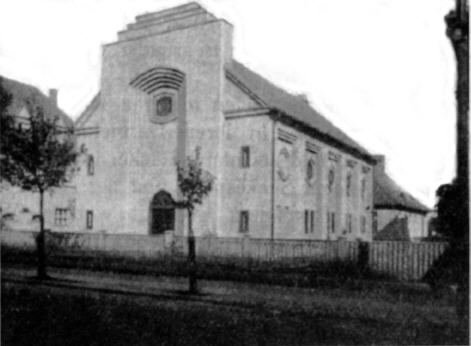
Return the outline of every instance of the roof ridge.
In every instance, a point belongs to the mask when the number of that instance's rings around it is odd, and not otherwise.
[[[12,105],[20,103],[18,102],[24,103],[26,99],[30,98],[31,96],[36,97],[40,97],[38,101],[44,109],[44,112],[50,113],[50,114],[54,113],[63,120],[65,126],[69,127],[74,125],[74,123],[70,116],[67,115],[58,105],[51,101],[51,100],[46,94],[41,91],[39,87],[19,81],[0,75],[4,82],[3,83],[4,87],[12,96]],[[5,82],[6,82],[11,85],[6,85]]]
[[[372,155],[362,146],[355,141],[344,131],[338,127],[329,119],[324,116],[310,104],[295,94],[289,92],[263,76],[247,67],[234,58],[230,63],[226,64],[226,69],[247,87],[252,93],[256,95],[266,104],[270,106],[274,109],[278,109],[289,117],[315,130],[319,133],[338,142],[365,157],[373,160]]]
[[[101,90],[99,90],[94,96],[81,113],[78,118],[74,121],[74,125],[77,126],[78,126],[80,121],[84,120],[90,113],[91,112],[93,107],[95,107],[97,102],[99,102],[101,94]]]
[[[426,205],[416,198],[404,188],[401,186],[385,172],[376,170],[374,174],[375,186],[384,194],[391,200],[387,203],[379,203],[379,205],[385,204],[394,204],[417,210],[426,211],[431,210]],[[375,205],[377,202],[375,199]],[[392,200],[395,203],[391,203]]]

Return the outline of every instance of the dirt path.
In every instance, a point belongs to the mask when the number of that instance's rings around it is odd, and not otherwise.
[[[429,293],[422,290],[412,291],[415,297],[407,296],[385,290],[356,291],[337,289],[308,289],[226,282],[200,281],[202,295],[186,295],[187,281],[179,278],[121,275],[87,271],[50,269],[53,280],[41,282],[34,279],[34,270],[26,268],[2,268],[2,298],[9,298],[2,315],[3,330],[13,331],[20,322],[35,326],[37,316],[53,309],[56,313],[49,317],[57,328],[75,329],[68,322],[63,326],[64,317],[56,321],[56,316],[75,314],[79,324],[86,324],[88,330],[97,328],[86,323],[97,318],[96,324],[118,335],[124,333],[140,345],[162,335],[162,328],[170,328],[174,332],[161,342],[180,340],[184,344],[220,344],[219,341],[248,344],[412,344],[423,343],[430,344],[459,343],[456,334],[456,323],[453,308],[446,300],[431,298]],[[86,303],[90,310],[82,311],[78,314],[68,310],[77,310],[77,302]],[[11,317],[18,310],[29,311],[12,324]],[[165,320],[159,319],[159,325],[149,324],[149,316],[166,316]],[[191,337],[184,331],[192,329]],[[61,302],[68,302],[68,306],[62,306]],[[129,330],[129,323],[136,329]],[[135,321],[142,321],[137,327]],[[143,339],[141,334],[150,336]],[[98,331],[96,337],[101,338]]]

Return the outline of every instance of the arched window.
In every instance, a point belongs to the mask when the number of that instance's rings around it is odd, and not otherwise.
[[[157,117],[164,117],[172,113],[172,106],[173,108],[172,101],[172,97],[168,96],[163,96],[159,98],[158,98],[156,102],[156,113]]]
[[[352,184],[352,173],[350,172],[347,173],[346,182],[346,193],[347,197],[349,197],[351,196]]]
[[[328,175],[328,188],[329,192],[332,192],[333,190],[334,185],[335,181],[335,172],[333,167],[332,166],[329,170]]]
[[[280,151],[278,155],[278,174],[281,180],[283,181],[287,181],[290,175],[290,154],[287,148],[285,147],[280,150]]]
[[[316,179],[316,164],[315,160],[311,158],[311,159],[308,160],[306,166],[306,179],[309,185],[313,185]]]
[[[88,175],[94,175],[94,159],[93,155],[89,155],[88,157],[87,164],[87,171]]]
[[[150,234],[160,234],[166,231],[170,230],[174,230],[175,224],[175,203],[172,197],[168,192],[162,190],[155,194],[151,202],[150,207]]]

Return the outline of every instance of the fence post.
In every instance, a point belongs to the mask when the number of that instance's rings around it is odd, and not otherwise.
[[[369,258],[369,243],[365,241],[359,241],[358,244],[358,264],[361,272],[364,273],[368,270]]]

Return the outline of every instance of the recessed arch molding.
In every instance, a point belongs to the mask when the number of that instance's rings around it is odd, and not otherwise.
[[[173,68],[161,67],[156,67],[148,70],[136,76],[130,83],[130,85],[146,93],[151,94],[155,91],[162,88],[172,89],[178,91],[181,87],[183,83],[184,79],[184,73],[178,70]]]

